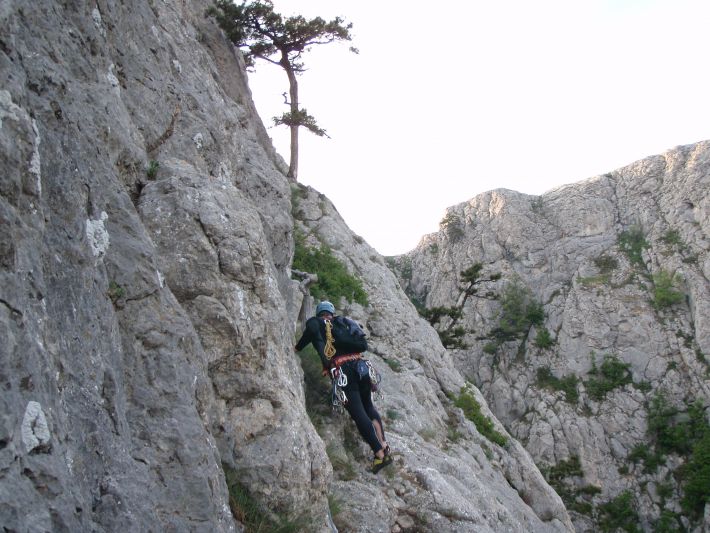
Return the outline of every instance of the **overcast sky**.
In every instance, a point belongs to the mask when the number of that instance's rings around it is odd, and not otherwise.
[[[679,145],[710,139],[710,0],[466,0],[433,3],[398,0],[274,0],[277,12],[330,19],[338,14],[353,24],[354,44],[361,54],[348,53],[348,43],[319,46],[303,56],[308,71],[299,77],[300,101],[332,138],[319,138],[301,129],[299,181],[315,188],[330,198],[351,228],[385,256],[410,251],[424,234],[436,231],[446,208],[490,189],[506,188],[537,195],[557,186],[598,175]],[[271,126],[271,117],[287,111],[281,94],[289,88],[284,71],[260,61],[249,79],[254,98],[265,125]],[[287,127],[268,129],[278,150],[288,162],[289,142]]]

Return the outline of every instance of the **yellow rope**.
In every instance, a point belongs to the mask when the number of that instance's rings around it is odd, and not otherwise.
[[[332,333],[332,323],[328,320],[325,321],[326,335],[326,344],[324,349],[324,353],[327,359],[329,360],[335,355],[336,351],[334,344],[334,339]]]

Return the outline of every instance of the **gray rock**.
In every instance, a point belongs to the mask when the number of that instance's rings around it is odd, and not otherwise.
[[[461,324],[470,332],[466,338],[469,348],[454,351],[453,359],[461,373],[480,387],[495,414],[525,446],[539,466],[554,465],[575,455],[580,459],[584,475],[581,483],[594,485],[602,490],[592,501],[596,506],[626,490],[632,491],[644,529],[649,530],[663,509],[661,503],[645,497],[644,484],[664,479],[661,473],[641,475],[627,457],[637,445],[653,445],[647,431],[647,405],[654,395],[661,392],[677,407],[698,398],[707,407],[710,397],[706,362],[710,292],[707,273],[710,190],[710,143],[704,142],[645,159],[609,174],[559,188],[537,198],[505,190],[488,192],[449,209],[447,219],[460,221],[457,232],[451,233],[450,225],[424,238],[415,250],[396,261],[411,263],[411,279],[399,278],[405,289],[430,307],[461,305],[459,271],[479,261],[487,272],[501,272],[503,277],[496,290],[518,278],[544,306],[545,322],[516,341],[502,344],[493,358],[482,349],[501,315],[498,301],[474,297],[467,299]],[[628,366],[633,380],[641,389],[628,385],[611,391],[602,402],[590,396],[589,386],[579,383],[576,388],[581,399],[572,403],[565,401],[565,394],[537,384],[537,371],[545,366],[558,378],[575,375],[582,381],[589,381],[594,363],[598,367],[608,354]],[[656,309],[653,304],[654,276],[664,272],[678,275],[677,289],[687,296],[677,305]],[[639,263],[633,263],[618,241],[623,232],[640,230]],[[540,327],[548,330],[555,342],[549,349],[539,349],[533,341]],[[575,513],[577,530],[589,527],[588,519]],[[630,467],[638,474],[634,480],[622,472]],[[668,504],[677,505],[679,490]]]

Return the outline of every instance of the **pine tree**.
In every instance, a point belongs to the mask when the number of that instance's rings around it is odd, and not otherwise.
[[[318,136],[327,136],[326,131],[319,126],[314,117],[308,114],[307,110],[299,105],[298,85],[297,76],[305,70],[301,54],[310,50],[311,46],[341,41],[351,41],[351,23],[347,24],[339,16],[328,22],[319,17],[308,20],[301,16],[284,17],[274,11],[273,3],[269,0],[235,3],[230,0],[217,0],[214,6],[208,10],[208,14],[213,16],[235,46],[239,47],[243,52],[247,66],[254,66],[254,59],[261,59],[283,68],[287,75],[289,83],[289,95],[284,94],[285,102],[291,109],[279,117],[273,117],[275,125],[287,125],[290,129],[290,159],[288,177],[296,180],[298,172],[298,129],[304,127]],[[357,49],[351,47],[350,50],[357,54]]]

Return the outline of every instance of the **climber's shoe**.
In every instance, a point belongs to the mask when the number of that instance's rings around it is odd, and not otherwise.
[[[383,468],[393,462],[393,459],[391,455],[385,455],[382,459],[375,457],[373,461],[372,468],[372,473],[376,474]]]

